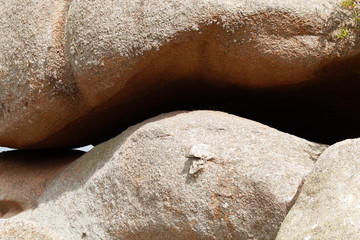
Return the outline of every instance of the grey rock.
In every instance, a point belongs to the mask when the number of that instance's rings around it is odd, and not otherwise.
[[[130,128],[117,137],[97,146],[89,152],[71,164],[49,184],[39,200],[39,206],[31,211],[25,211],[9,219],[32,221],[49,229],[65,239],[152,239],[274,239],[282,221],[296,198],[304,177],[312,170],[315,160],[326,146],[310,142],[276,130],[255,122],[221,112],[205,111],[175,112],[158,116]],[[191,172],[193,161],[203,160],[201,168],[197,171]]]
[[[359,188],[360,182],[360,139],[351,139],[330,146],[320,157],[316,163],[315,169],[306,180],[298,199],[283,222],[276,240],[303,239],[309,240],[316,239],[347,239],[351,240],[359,239],[360,235],[360,192]]]

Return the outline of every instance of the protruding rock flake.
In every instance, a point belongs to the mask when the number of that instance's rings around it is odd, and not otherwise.
[[[188,155],[187,156],[192,159],[192,163],[190,167],[189,174],[195,174],[203,170],[207,162],[207,161],[212,160],[216,157],[215,156],[211,151],[211,146],[206,144],[197,144],[193,146],[192,147]]]
[[[195,159],[192,161],[192,165],[190,167],[189,174],[195,174],[202,170],[203,169],[205,164],[206,164],[206,160],[200,159]]]
[[[193,146],[192,147],[188,155],[189,157],[202,159],[207,161],[212,159],[215,158],[215,153],[214,155],[211,151],[211,146],[207,144],[197,144]]]

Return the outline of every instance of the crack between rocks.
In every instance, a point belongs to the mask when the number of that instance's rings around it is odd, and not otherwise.
[[[311,173],[315,167],[315,165],[320,156],[331,146],[325,145],[320,145],[319,148],[320,148],[320,152],[314,156],[310,156],[311,160],[314,162],[314,166],[312,170],[308,175],[304,177],[298,187],[297,191],[294,196],[290,202],[287,206],[285,218],[293,206],[296,202],[302,190],[302,188],[306,180],[306,179]]]
[[[302,188],[305,182],[305,177],[301,182],[298,188],[296,193],[295,194],[293,198],[287,206],[286,213],[285,218],[293,206],[296,202],[302,190]]]

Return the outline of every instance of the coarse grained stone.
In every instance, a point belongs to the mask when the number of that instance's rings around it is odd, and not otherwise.
[[[192,112],[175,112],[158,116],[130,128],[117,137],[99,145],[72,163],[51,182],[38,200],[38,208],[20,213],[10,219],[26,220],[33,221],[53,231],[65,239],[80,239],[83,235],[87,239],[274,239],[282,221],[296,198],[304,177],[312,170],[314,162],[326,146],[310,142],[255,122],[221,112],[209,111],[196,111]]]
[[[337,0],[324,1],[320,0],[227,1],[223,0],[168,0],[164,1],[150,0],[112,0],[94,1],[90,0],[22,1],[9,0],[0,3],[0,115],[0,145],[23,149],[73,147],[104,141],[114,134],[115,130],[121,131],[142,112],[170,101],[179,89],[205,88],[211,86],[217,89],[257,88],[272,87],[310,81],[315,78],[326,79],[333,73],[339,74],[338,79],[358,71],[359,47],[354,36],[342,43],[335,35],[341,30],[341,21],[350,22],[350,11],[342,10]],[[168,92],[162,89],[170,86],[174,87]],[[343,62],[352,57],[353,61]]]
[[[3,240],[25,240],[23,239],[30,240],[64,240],[60,238],[60,237],[44,227],[32,222],[23,221],[1,220],[0,218],[0,239]]]
[[[360,233],[360,192],[358,187],[360,183],[359,173],[360,169],[360,139],[350,139],[335,144],[331,146],[321,155],[316,163],[314,171],[307,177],[298,199],[283,222],[277,238],[279,240],[284,239],[322,239],[326,240],[335,239],[359,239]]]
[[[26,210],[37,208],[39,198],[49,183],[51,183],[57,175],[63,170],[73,161],[80,157],[85,152],[77,151],[64,150],[60,151],[10,151],[0,153],[0,218],[8,218]]]

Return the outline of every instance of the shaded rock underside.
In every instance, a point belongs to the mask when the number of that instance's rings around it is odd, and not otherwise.
[[[358,95],[360,88],[360,73],[354,71],[356,63],[353,58],[324,68],[319,74],[321,78],[307,82],[283,87],[268,88],[257,90],[236,87],[226,84],[222,87],[209,84],[207,80],[200,77],[184,78],[168,84],[164,84],[140,94],[139,99],[126,101],[120,105],[114,105],[118,98],[122,99],[121,93],[110,100],[100,108],[96,108],[89,114],[69,124],[60,132],[31,147],[34,148],[50,146],[59,142],[59,139],[64,139],[63,146],[67,145],[66,140],[70,138],[84,144],[97,144],[117,135],[130,126],[161,113],[177,110],[201,110],[206,109],[223,111],[260,122],[285,132],[316,142],[330,144],[349,138],[359,137],[360,133],[360,113],[357,107],[360,103]],[[81,141],[81,139],[98,139],[92,142]],[[349,75],[343,74],[345,68],[349,68]],[[162,76],[162,82],[166,82],[168,76]],[[342,69],[342,75],[338,75],[339,65]]]

